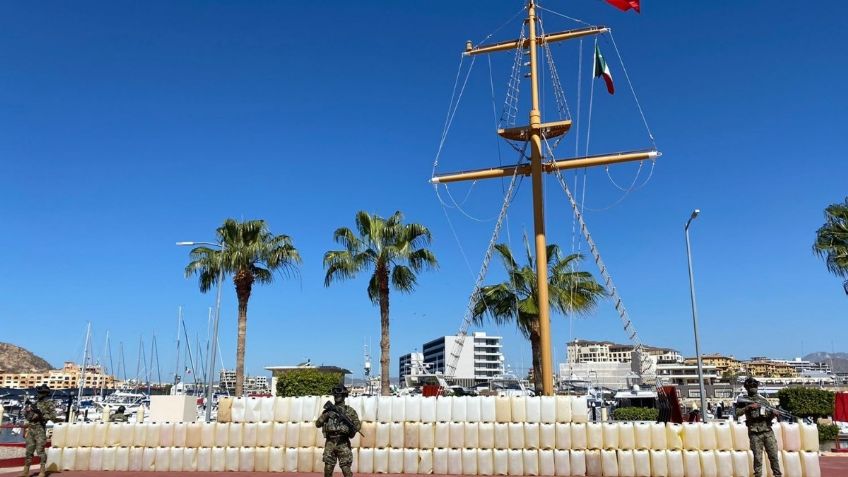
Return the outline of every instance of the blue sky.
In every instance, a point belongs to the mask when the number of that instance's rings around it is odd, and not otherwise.
[[[379,311],[365,297],[366,276],[325,288],[321,260],[336,226],[351,226],[357,209],[388,215],[397,210],[431,228],[440,270],[423,274],[414,296],[392,295],[392,374],[397,374],[397,357],[436,337],[456,333],[502,199],[501,181],[454,185],[449,189],[464,210],[444,209],[428,183],[461,52],[467,39],[481,40],[521,9],[522,2],[277,2],[120,2],[4,2],[0,8],[0,200],[5,233],[0,234],[3,270],[0,277],[1,340],[26,347],[55,364],[81,358],[86,321],[93,322],[96,354],[102,355],[106,330],[112,334],[114,360],[123,341],[129,375],[135,374],[138,338],[157,335],[163,376],[172,373],[177,309],[182,304],[191,335],[206,336],[207,309],[215,300],[182,275],[189,250],[173,245],[178,240],[210,240],[225,218],[266,218],[272,232],[290,234],[305,260],[298,277],[255,288],[249,307],[247,369],[254,375],[267,365],[293,364],[307,358],[361,372],[363,342],[379,343]],[[623,196],[602,168],[586,172],[587,222],[644,342],[694,353],[683,226],[693,207],[703,211],[691,228],[702,351],[789,358],[813,351],[846,350],[846,296],[810,248],[825,207],[846,197],[845,75],[842,26],[848,10],[842,3],[806,5],[795,2],[644,2],[642,15],[620,13],[599,0],[547,1],[543,7],[611,28],[662,156],[645,186]],[[596,81],[590,135],[587,139],[591,40],[585,40],[580,123],[558,149],[558,158],[574,154],[576,138],[593,153],[645,147],[649,142],[612,43],[600,40],[619,91],[611,98]],[[440,173],[514,162],[515,156],[495,143],[488,58],[476,61],[439,163]],[[626,340],[611,302],[604,302],[592,315],[573,321],[553,316],[555,362],[563,361],[568,338]],[[553,178],[546,179],[548,239],[572,250],[572,219],[567,201]],[[522,234],[533,230],[528,180],[517,195],[501,240],[520,248]],[[551,47],[576,120],[579,41]],[[234,366],[236,297],[229,281],[223,297],[222,346],[226,365]],[[515,368],[530,366],[529,345],[510,327],[486,326],[485,331],[504,336],[506,359]],[[496,108],[502,107],[512,55],[491,56]],[[637,164],[610,167],[610,176],[619,186],[633,181]],[[544,13],[546,32],[577,27],[564,18]],[[542,90],[546,121],[556,119],[549,85]],[[490,40],[515,38],[521,25],[513,20]],[[493,262],[487,283],[503,278],[501,264]],[[522,118],[529,100],[527,82],[522,83]],[[598,274],[589,256],[583,268]]]

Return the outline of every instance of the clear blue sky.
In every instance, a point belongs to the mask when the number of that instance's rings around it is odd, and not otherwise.
[[[106,331],[124,344],[128,371],[134,375],[139,335],[148,344],[156,331],[163,375],[172,373],[177,306],[183,305],[191,334],[206,335],[207,310],[215,298],[182,276],[188,250],[174,245],[177,240],[211,240],[224,218],[265,218],[273,232],[290,234],[305,260],[299,277],[254,289],[249,308],[247,366],[250,373],[303,360],[344,366],[361,375],[363,341],[379,342],[379,311],[365,297],[366,276],[325,289],[321,259],[337,226],[351,226],[359,209],[387,215],[398,209],[431,229],[440,270],[422,275],[414,296],[392,295],[392,374],[397,374],[397,357],[436,337],[457,331],[502,198],[499,180],[450,188],[476,222],[450,208],[447,217],[428,182],[464,41],[482,39],[521,9],[522,2],[248,2],[4,2],[0,7],[0,200],[2,215],[0,293],[1,340],[26,347],[55,364],[81,358],[86,321],[93,322],[96,354],[101,355]],[[546,8],[611,27],[663,156],[647,185],[623,199],[602,169],[588,172],[586,202],[588,223],[644,342],[694,353],[683,226],[693,207],[703,210],[691,230],[703,351],[789,358],[813,351],[845,350],[848,302],[837,280],[810,251],[825,206],[847,196],[845,115],[844,4],[760,1],[695,3],[645,0],[642,15],[620,13],[599,0],[548,0]],[[515,157],[495,145],[488,61],[481,56],[476,63],[440,162],[440,172],[513,162]],[[612,98],[596,83],[590,154],[648,145],[619,61],[608,40],[600,42],[619,90]],[[604,302],[595,313],[570,325],[561,315],[553,318],[555,362],[563,361],[568,338],[626,340],[611,302]],[[572,250],[571,213],[553,177],[545,183],[550,240]],[[500,238],[519,248],[523,231],[532,232],[529,181],[525,181],[510,213],[509,229]],[[554,46],[557,66],[576,117],[577,42]],[[226,365],[234,366],[236,298],[229,282],[223,300],[222,344]],[[504,336],[507,361],[515,367],[530,366],[529,346],[511,327],[484,329]],[[502,106],[511,55],[492,56],[496,104]],[[590,42],[584,43],[581,145],[586,143]],[[620,185],[632,181],[637,165],[611,167],[610,174]],[[574,28],[575,23],[545,13],[546,31]],[[515,37],[521,24],[515,20],[493,35],[493,41]],[[557,157],[574,153],[576,126]],[[546,119],[554,119],[550,88],[544,89]],[[503,278],[501,265],[493,261],[488,283]],[[522,111],[526,110],[528,86],[522,84]],[[588,256],[584,268],[598,274]]]

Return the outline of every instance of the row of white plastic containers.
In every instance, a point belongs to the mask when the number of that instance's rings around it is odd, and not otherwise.
[[[381,422],[521,422],[539,423],[574,422],[588,422],[588,410],[585,398],[567,396],[517,397],[441,397],[437,398],[416,396],[373,396],[348,398],[345,402],[355,410],[362,421]],[[308,396],[304,397],[283,397],[223,399],[219,405],[218,422],[297,422],[314,420],[321,413],[324,402],[333,398],[325,396]]]
[[[352,471],[358,473],[539,476],[680,477],[748,477],[753,475],[752,451],[579,450],[518,450],[439,449],[433,450],[401,449],[354,449]],[[103,471],[172,471],[319,472],[323,471],[322,448],[237,447],[191,448],[169,447],[148,448],[132,447],[96,448],[48,448],[48,470]],[[781,468],[785,477],[818,477],[820,473],[817,452],[780,452]],[[767,475],[772,475],[766,459]]]
[[[750,450],[746,426],[739,423],[726,424],[704,423],[676,425],[672,424],[616,422],[610,423],[526,423],[444,422],[428,423],[412,422],[398,423],[364,422],[361,433],[352,438],[352,447],[429,449],[440,448],[520,449],[567,449]],[[312,421],[280,423],[144,423],[128,424],[106,423],[59,424],[54,427],[52,441],[53,447],[114,447],[119,446],[154,447],[324,447],[324,437]],[[780,450],[792,451],[818,451],[818,434],[816,426],[780,422],[773,426]]]

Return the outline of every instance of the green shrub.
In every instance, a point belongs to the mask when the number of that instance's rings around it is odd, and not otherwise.
[[[819,442],[830,441],[835,441],[839,432],[839,426],[835,424],[818,424]]]
[[[811,417],[815,418],[828,416],[833,413],[835,396],[834,392],[819,389],[798,387],[788,387],[778,391],[778,396],[781,407],[785,410],[797,417]]]
[[[343,377],[342,373],[338,373],[322,371],[315,369],[306,368],[304,369],[293,369],[276,375],[277,379],[277,395],[285,397],[298,396],[319,395],[330,395],[333,387],[342,383]]]
[[[613,417],[615,420],[626,421],[655,421],[658,417],[658,409],[652,408],[630,407],[623,407],[613,410]]]

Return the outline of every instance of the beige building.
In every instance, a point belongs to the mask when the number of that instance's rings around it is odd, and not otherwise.
[[[710,366],[714,367],[720,376],[728,372],[733,373],[737,373],[741,372],[742,366],[742,362],[738,360],[733,356],[727,356],[716,353],[702,355],[702,364],[705,366]],[[697,357],[688,357],[684,359],[684,364],[689,365],[697,365]]]
[[[39,373],[0,373],[0,387],[16,389],[29,389],[45,384],[55,390],[64,389],[74,389],[80,387],[81,367],[73,362],[65,362],[63,368]],[[86,370],[83,387],[88,388],[99,388],[114,389],[117,382],[113,376],[105,374],[100,366],[88,366]]]
[[[755,358],[750,361],[743,363],[743,367],[749,376],[771,378],[790,378],[799,376],[798,370],[784,361],[778,361],[759,358]]]
[[[588,363],[607,362],[628,363],[632,362],[633,345],[627,344],[622,344],[606,341],[575,340],[567,344],[567,363]],[[644,346],[645,351],[659,363],[672,363],[681,362],[682,358],[679,352],[673,349]]]

